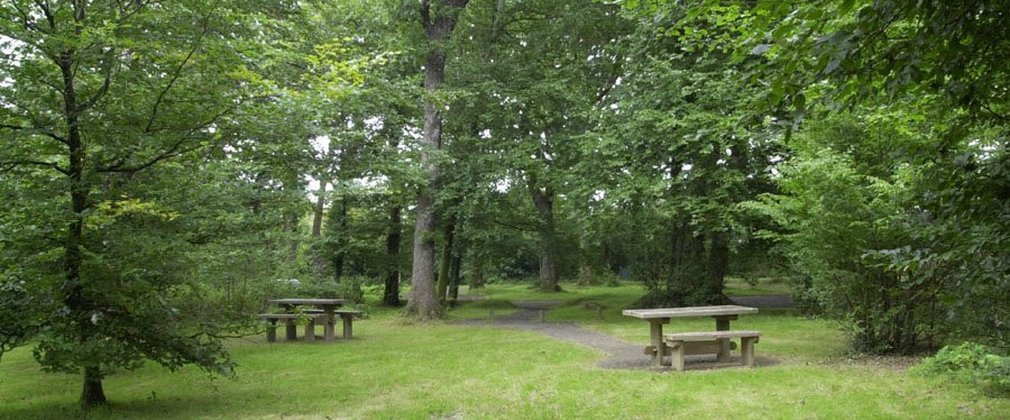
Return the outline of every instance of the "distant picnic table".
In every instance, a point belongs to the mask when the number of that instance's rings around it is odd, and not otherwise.
[[[646,354],[652,354],[653,365],[662,367],[664,355],[671,354],[666,342],[671,342],[680,347],[674,349],[672,364],[679,370],[683,370],[683,354],[708,354],[715,353],[719,362],[728,360],[731,344],[728,338],[741,338],[744,349],[743,360],[745,364],[753,364],[753,346],[759,333],[755,331],[742,331],[730,333],[730,322],[737,319],[740,314],[758,313],[758,308],[736,305],[720,305],[716,306],[704,306],[624,310],[622,315],[643,319],[649,322],[651,345],[645,348]],[[683,317],[714,317],[716,322],[715,332],[702,332],[675,334],[669,334],[664,342],[663,324],[669,324],[672,318],[681,318]]]
[[[276,322],[283,320],[286,325],[286,339],[291,340],[297,339],[296,334],[295,319],[306,318],[308,322],[305,327],[305,341],[314,341],[314,327],[317,320],[324,321],[324,340],[331,341],[335,340],[335,319],[338,314],[343,319],[343,338],[348,339],[352,338],[352,324],[354,316],[360,315],[361,311],[349,310],[337,310],[350,301],[343,299],[301,298],[270,299],[269,303],[280,306],[285,312],[278,314],[261,314],[258,316],[272,323],[267,332],[267,341],[276,341]],[[297,310],[298,306],[310,306],[317,309]]]

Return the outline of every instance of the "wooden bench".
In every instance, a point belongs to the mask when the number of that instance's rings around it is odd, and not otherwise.
[[[699,355],[718,354],[721,350],[721,344],[719,340],[695,341],[684,342],[684,354],[688,356],[693,355]],[[656,350],[654,346],[650,345],[644,348],[644,354],[650,356],[655,355]],[[664,352],[663,356],[672,356],[671,348],[665,345],[663,347]],[[736,343],[731,341],[729,344],[729,350],[737,350],[738,347]]]
[[[276,334],[277,322],[283,320],[286,328],[286,340],[297,340],[296,325],[295,321],[303,318],[308,320],[305,326],[305,341],[315,341],[314,327],[317,321],[325,319],[325,315],[311,314],[302,315],[285,313],[286,314],[259,314],[258,317],[269,322],[266,332],[267,342],[276,342]]]
[[[355,310],[345,310],[339,309],[333,311],[334,315],[340,316],[343,325],[343,339],[351,339],[353,335],[353,318],[362,316],[364,312]],[[306,309],[302,311],[307,314],[317,315],[326,313],[323,309]]]
[[[666,346],[669,350],[673,368],[679,371],[684,370],[684,356],[688,354],[696,354],[699,348],[705,348],[711,350],[704,353],[714,353],[721,354],[722,342],[734,338],[739,338],[741,342],[741,366],[754,366],[754,344],[758,342],[760,335],[759,331],[734,330],[736,331],[729,331],[693,332],[668,334],[664,335]],[[692,348],[690,353],[688,348]]]

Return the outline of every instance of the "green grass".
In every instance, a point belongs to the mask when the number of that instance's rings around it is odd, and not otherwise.
[[[355,325],[356,338],[348,343],[266,343],[260,336],[228,343],[240,369],[234,379],[213,379],[193,368],[173,374],[155,365],[109,377],[104,386],[112,403],[85,416],[97,419],[118,418],[433,418],[457,416],[463,418],[637,418],[656,417],[711,418],[957,418],[973,415],[989,419],[1010,417],[1010,403],[961,386],[909,375],[892,364],[844,358],[844,339],[832,322],[799,318],[781,310],[740,317],[733,328],[754,328],[764,332],[756,353],[775,362],[753,369],[730,368],[678,373],[599,369],[594,362],[604,357],[592,349],[517,330],[443,324],[410,324],[399,319],[397,310],[373,308],[371,316]],[[568,305],[548,314],[548,320],[566,319],[643,346],[649,340],[646,322],[618,315],[620,310],[643,292],[639,286],[627,285],[614,288],[565,286],[565,293],[545,295],[521,286],[493,286],[479,292],[487,299],[464,305],[451,313],[456,319],[470,313],[485,316],[487,310],[511,299],[562,300]],[[0,367],[0,418],[33,419],[82,417],[75,404],[81,381],[75,376],[40,372],[27,347],[5,355]],[[671,322],[667,330],[712,329],[712,320],[696,319]],[[601,303],[605,308],[604,320],[598,321],[585,302]]]

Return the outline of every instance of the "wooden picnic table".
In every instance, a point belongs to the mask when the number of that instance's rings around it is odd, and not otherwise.
[[[269,302],[280,306],[289,312],[294,312],[297,306],[313,306],[322,309],[325,315],[325,325],[324,329],[325,339],[329,341],[335,340],[335,310],[349,301],[342,299],[301,298],[286,298],[284,299],[278,299],[270,300]]]
[[[716,306],[705,306],[647,309],[634,309],[624,310],[622,315],[643,319],[650,323],[650,330],[653,364],[657,366],[662,366],[665,349],[662,324],[670,323],[672,318],[689,317],[703,317],[710,316],[716,319],[716,331],[730,331],[730,320],[736,320],[740,314],[758,313],[758,308],[735,305],[718,305]],[[730,349],[729,341],[721,339],[718,354],[719,361],[725,361],[728,357]]]

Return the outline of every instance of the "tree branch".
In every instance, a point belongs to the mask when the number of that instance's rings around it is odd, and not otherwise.
[[[188,132],[182,136],[166,150],[142,163],[130,166],[126,166],[126,157],[118,158],[115,163],[103,166],[96,166],[95,171],[101,173],[135,173],[146,169],[162,161],[194,151],[199,150],[201,146],[190,147],[186,148],[183,147],[187,140],[190,140],[195,133],[216,123],[220,118],[236,109],[242,102],[235,106],[228,108],[213,116],[207,121],[192,128]]]
[[[59,142],[64,144],[68,144],[66,139],[48,130],[42,128],[36,127],[29,127],[6,124],[0,124],[0,129],[6,129],[18,131],[24,131],[29,132],[32,134],[40,134],[55,140]]]
[[[55,31],[56,27],[55,17],[51,10],[49,3],[38,0],[35,0],[35,5],[42,10],[45,17],[50,26],[50,30]]]
[[[144,130],[145,133],[150,133],[158,115],[158,111],[166,96],[180,77],[183,69],[188,63],[196,52],[202,45],[202,41],[209,30],[208,18],[205,16],[202,23],[203,29],[197,40],[184,59],[174,71],[165,87],[159,93],[152,108],[149,118]]]
[[[420,14],[422,19],[422,26],[427,32],[431,26],[430,11],[430,0],[421,0]]]
[[[50,168],[66,176],[69,176],[69,171],[59,166],[57,163],[51,162],[28,160],[17,160],[19,161],[0,162],[0,166],[2,166],[4,172],[8,171],[16,167],[23,166],[38,166]]]
[[[539,230],[535,228],[530,227],[526,227],[515,225],[509,224],[504,222],[499,219],[492,219],[491,221],[496,224],[505,227],[519,231],[532,232],[538,232]]]
[[[115,60],[113,60],[114,50],[110,49],[106,54],[106,59],[105,64],[103,84],[94,95],[79,106],[78,105],[77,113],[82,113],[93,106],[106,95],[109,89],[111,82]]]

